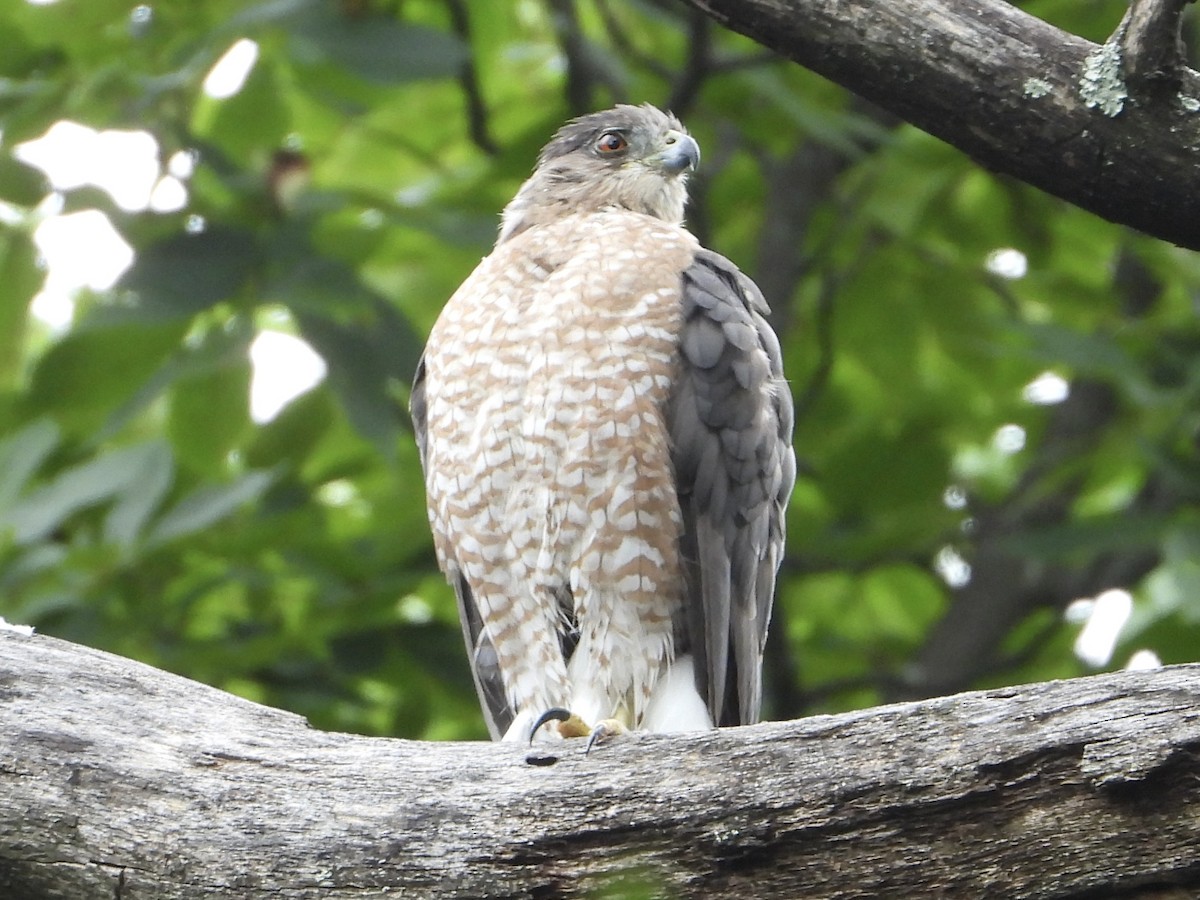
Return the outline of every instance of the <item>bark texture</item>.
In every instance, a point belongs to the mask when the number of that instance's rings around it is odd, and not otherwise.
[[[1141,0],[1104,45],[1097,45],[1058,29],[1000,0],[687,0],[724,25],[833,80],[964,151],[986,167],[1016,177],[1113,221],[1194,250],[1200,245],[1200,75],[1180,64],[1178,33],[1183,0]]]
[[[124,659],[45,637],[0,632],[0,898],[275,898],[411,896],[563,897],[588,896],[879,898],[946,897],[1064,898],[1196,896],[1200,882],[1200,667],[1188,666],[1002,689],[847,714],[684,736],[628,736],[584,755],[579,741],[539,746],[422,743],[318,732],[296,717]]]

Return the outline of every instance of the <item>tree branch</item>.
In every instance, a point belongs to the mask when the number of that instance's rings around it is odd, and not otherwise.
[[[1125,73],[1131,84],[1160,80],[1177,90],[1180,82],[1180,73],[1184,67],[1184,51],[1181,34],[1181,19],[1183,8],[1193,0],[1134,0],[1114,36],[1120,41]]]
[[[459,81],[462,88],[467,109],[469,131],[472,140],[482,151],[490,156],[496,156],[501,150],[490,133],[487,111],[478,77],[473,54],[468,54],[460,70]],[[471,41],[470,18],[464,0],[445,0],[454,32],[468,47]]]
[[[538,746],[396,741],[314,731],[301,719],[121,658],[46,637],[0,632],[0,897],[313,898],[380,896],[591,896],[617,889],[649,896],[860,898],[962,897],[1059,898],[1094,896],[1148,897],[1149,886],[1200,889],[1194,849],[1200,842],[1200,667],[1190,666],[982,692],[843,715],[690,735],[623,737],[585,756],[577,742]]]
[[[684,66],[672,87],[666,107],[681,117],[686,117],[713,68],[711,21],[698,11],[691,11],[688,24],[689,38],[689,46],[688,55]]]
[[[1103,217],[1186,247],[1200,250],[1200,172],[1194,147],[1200,146],[1200,74],[1178,66],[1179,91],[1144,90],[1136,80],[1127,84],[1121,42],[1114,38],[1101,47],[1062,31],[999,0],[687,0],[723,24],[820,73],[955,146],[994,171],[1008,173]],[[1158,46],[1159,30],[1152,30],[1146,46]],[[1138,57],[1137,68],[1162,66]],[[1172,10],[1180,0],[1164,0]]]

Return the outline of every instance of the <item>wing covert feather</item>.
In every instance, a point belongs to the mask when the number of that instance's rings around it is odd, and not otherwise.
[[[795,480],[795,460],[791,442],[794,415],[791,394],[783,377],[780,344],[766,320],[768,308],[758,288],[727,259],[702,249],[682,275],[683,324],[680,335],[680,370],[667,415],[684,529],[681,545],[684,560],[687,645],[695,658],[698,686],[718,726],[757,722],[761,700],[761,661],[784,538],[784,511]]]

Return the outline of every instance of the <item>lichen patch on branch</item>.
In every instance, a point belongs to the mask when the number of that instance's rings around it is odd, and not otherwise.
[[[1106,116],[1115,117],[1123,110],[1128,94],[1123,75],[1120,47],[1116,41],[1110,40],[1096,49],[1086,57],[1080,81],[1080,94],[1087,107],[1099,109]]]
[[[1048,95],[1052,90],[1052,85],[1044,79],[1036,77],[1030,77],[1024,82],[1023,89],[1025,96],[1033,99],[1037,99]]]

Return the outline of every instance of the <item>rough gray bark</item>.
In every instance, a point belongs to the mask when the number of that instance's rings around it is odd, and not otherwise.
[[[109,898],[462,896],[519,897],[621,896],[867,898],[957,897],[1082,898],[1196,896],[1200,885],[1200,666],[1189,666],[1003,689],[841,715],[685,736],[628,736],[584,755],[578,742],[535,748],[496,744],[436,744],[316,732],[301,719],[127,660],[46,637],[0,632],[0,898]]]
[[[687,0],[724,25],[833,80],[966,152],[986,167],[1012,175],[1104,217],[1189,248],[1200,249],[1200,166],[1196,166],[1200,134],[1200,75],[1179,63],[1179,15],[1186,0],[1139,0],[1110,40],[1101,47],[1062,31],[1000,0]]]

